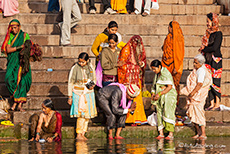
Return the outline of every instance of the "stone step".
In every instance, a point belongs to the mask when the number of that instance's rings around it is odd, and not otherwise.
[[[28,96],[27,99],[27,104],[26,102],[23,106],[23,109],[28,110],[40,110],[41,108],[41,103],[46,99],[51,99],[54,103],[54,108],[57,110],[69,110],[70,108],[71,107],[67,104],[68,98],[68,96],[64,95],[62,96]],[[155,109],[151,104],[151,98],[143,97],[143,102],[145,111],[154,111]],[[186,110],[187,110],[187,102],[185,97],[184,96],[180,96],[178,107],[181,111]],[[221,102],[220,104],[230,107],[230,96],[222,96],[221,98]],[[207,107],[209,106],[208,100],[207,99],[207,104],[204,106]],[[9,102],[13,103],[12,99],[9,99]],[[55,91],[55,89],[51,89],[54,91]]]
[[[221,6],[219,5],[215,5],[197,4],[193,4],[189,5],[185,4],[159,4],[160,7],[159,10],[155,10],[151,9],[151,14],[179,14],[183,15],[190,14],[206,14],[210,12],[219,13],[220,13],[221,10]],[[19,2],[19,11],[23,13],[28,13],[32,12],[34,13],[38,12],[39,13],[44,12],[48,12],[48,3],[44,2]],[[82,13],[88,13],[89,9],[89,4],[87,3],[79,3],[79,7]],[[99,3],[95,3],[95,6],[97,10],[96,12],[99,13],[103,13],[104,11],[103,4]]]
[[[88,53],[91,57],[92,58],[94,58],[94,56],[92,52],[91,51],[91,46],[73,46],[69,47],[57,46],[43,46],[43,57],[49,57],[54,58],[58,57],[71,58],[77,58],[80,53],[83,52],[83,51]],[[199,53],[198,51],[199,47],[185,47],[185,61],[183,62],[187,63],[187,60],[191,59],[190,60],[190,66],[187,64],[185,64],[184,68],[185,69],[192,69],[193,67],[192,62],[193,64],[193,57]],[[145,46],[146,55],[149,60],[150,63],[151,61],[151,60],[156,58],[160,59],[162,56],[162,52],[161,47],[153,47]],[[221,51],[225,62],[226,61],[228,60],[230,56],[230,51],[229,53],[230,48],[228,47],[222,47]],[[4,57],[0,58],[0,59],[2,62],[0,65],[3,68],[1,69],[6,69],[5,64],[6,66],[6,60]],[[223,64],[225,65],[227,65],[223,68],[229,70],[229,68],[228,64]],[[37,62],[33,63],[33,62],[30,64],[35,65],[37,64]],[[39,66],[35,68],[39,70]],[[42,68],[40,69],[44,69],[46,68]]]
[[[50,46],[59,46],[60,35],[30,35],[32,41],[37,43],[41,46],[45,46],[49,45]],[[72,35],[71,40],[71,44],[73,45],[84,46],[88,46],[92,45],[96,37],[96,35]],[[159,36],[153,36],[155,35],[150,36],[145,35],[143,36],[142,37],[144,45],[144,46],[159,47],[163,45],[164,40],[166,36],[165,35]],[[185,37],[184,35],[185,43],[185,47],[195,47],[199,48],[199,47],[201,44],[202,36],[200,36],[186,35]],[[230,36],[224,36],[223,38],[222,47],[229,47],[230,45]],[[123,42],[128,42],[129,40],[133,35],[124,35],[122,38]],[[0,35],[0,44],[2,44],[5,38],[5,36],[4,35]]]
[[[49,72],[45,70],[40,71],[34,70],[32,70],[32,79],[33,83],[67,83],[68,81],[68,76],[70,68],[69,70],[55,71]],[[154,74],[151,70],[147,70],[146,68],[145,77],[145,82],[147,83],[151,83],[153,82],[153,78]],[[221,83],[229,83],[230,81],[230,71],[223,71],[221,79]],[[192,71],[186,70],[184,70],[181,78],[180,83],[186,83],[187,78],[189,74]],[[4,70],[2,71],[0,71],[0,83],[4,83],[5,82],[4,80],[6,71]]]
[[[130,24],[141,25],[168,25],[168,24],[171,20],[175,20],[179,22],[181,26],[182,25],[202,25],[206,26],[206,15],[150,15],[146,17],[139,16],[133,15],[116,15],[110,16],[102,14],[97,14],[93,15],[89,14],[82,14],[82,21],[78,23],[81,24],[103,24],[103,25],[108,23],[112,20],[114,20],[119,24],[125,24],[132,25]],[[21,13],[11,17],[3,18],[3,16],[0,16],[0,21],[3,21],[0,23],[4,23],[8,24],[11,20],[15,18],[19,20],[20,21],[22,25],[27,24],[51,24],[56,23],[56,20],[57,14],[41,13]],[[222,26],[229,25],[230,19],[230,17],[226,16],[221,16],[220,19],[220,23]]]
[[[32,83],[30,90],[27,96],[38,96],[36,97],[43,96],[59,96],[68,95],[68,87],[67,83]],[[222,95],[230,95],[229,89],[230,83],[222,83],[221,86],[221,91]],[[0,83],[0,92],[2,96],[9,96],[9,93],[7,88],[6,87],[5,83]],[[146,87],[150,92],[151,90],[152,84],[150,83],[146,83]],[[180,84],[181,89],[182,88],[185,87],[185,84]]]
[[[70,69],[73,64],[78,60],[76,59],[79,53],[84,51],[89,53],[92,54],[90,51],[90,47],[86,48],[84,47],[80,48],[68,47],[70,48],[66,48],[64,53],[64,55],[62,49],[59,53],[55,54],[52,53],[55,53],[55,50],[44,50],[44,56],[48,56],[46,54],[47,51],[51,51],[52,55],[52,56],[61,57],[65,55],[66,56],[70,57],[72,56],[74,58],[42,58],[44,59],[40,62],[31,62],[31,68],[35,70],[48,70],[46,69],[51,68],[54,70],[63,70]],[[154,47],[145,47],[147,59],[147,64],[151,64],[150,63],[152,60],[157,59],[161,60],[162,54],[161,50],[158,46],[158,48]],[[186,51],[186,54],[191,52],[192,53],[193,53],[190,58],[185,57],[188,55],[185,55],[184,62],[183,66],[184,70],[189,70],[193,69],[193,57],[198,54],[197,49],[199,48],[191,48],[191,51]],[[230,59],[223,58],[223,69],[226,70],[230,70]],[[3,58],[0,58],[0,68],[4,70],[6,69],[6,63],[7,61],[5,57],[1,57]],[[95,64],[95,58],[91,58],[92,65],[93,64]],[[85,49],[80,51],[75,51],[78,49]],[[55,49],[55,46],[54,48],[51,49]],[[187,50],[187,49],[188,48],[184,49]],[[61,48],[56,48],[59,49]],[[61,55],[60,53],[61,51]],[[153,54],[154,52],[154,56]]]
[[[229,123],[230,121],[230,117],[229,119],[230,113],[230,111],[207,111],[205,112],[206,122],[220,122]],[[29,124],[30,122],[30,117],[34,114],[39,114],[43,111],[39,110],[33,110],[35,111],[30,110],[32,111],[18,112],[13,112],[13,118],[14,123],[17,123],[22,122],[24,124]],[[76,120],[76,118],[70,118],[69,115],[69,110],[65,110],[59,111],[58,109],[58,111],[62,116],[63,125],[65,125],[65,123],[68,123],[73,122],[73,126],[75,124]]]
[[[120,23],[119,28],[119,32],[123,35],[147,35],[151,34],[158,35],[166,35],[168,32],[167,27],[168,29],[168,26],[156,25],[149,26],[141,25],[129,25],[129,27],[127,30],[127,25],[121,25]],[[21,29],[31,35],[46,35],[59,34],[60,32],[56,25],[54,24],[24,24]],[[97,35],[103,31],[107,25],[89,25],[83,24],[85,25],[79,25],[79,27],[73,29],[74,33],[76,33],[82,35],[93,35],[93,34]],[[201,35],[205,34],[206,26],[193,26],[188,25],[184,26],[181,26],[184,35]],[[7,30],[8,24],[4,23],[5,24],[0,24],[0,35],[5,35]],[[230,31],[229,26],[224,26],[220,27],[220,29],[223,33],[225,35],[230,35]]]
[[[188,1],[180,0],[161,0],[157,3],[162,4],[213,4],[213,0],[186,0]],[[47,2],[48,4],[49,0],[19,0],[19,2]],[[95,0],[95,3],[102,3],[102,1],[100,0]],[[84,0],[84,3],[89,3],[89,0]]]

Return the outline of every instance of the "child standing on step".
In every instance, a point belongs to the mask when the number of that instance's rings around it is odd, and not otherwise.
[[[122,65],[117,63],[119,54],[120,54],[120,50],[121,49],[117,48],[118,36],[115,34],[110,34],[108,39],[109,43],[109,47],[104,47],[101,53],[101,64],[103,71],[103,76],[102,81],[103,87],[109,85],[110,83],[117,82],[117,67]]]
[[[91,64],[89,59],[89,55],[84,52],[80,54],[78,58],[78,62],[72,67],[69,74],[68,87],[68,94],[69,98],[68,100],[68,104],[71,105],[70,113],[70,117],[72,118],[76,117],[77,119],[77,124],[76,128],[77,138],[75,139],[82,140],[88,140],[85,136],[85,132],[87,132],[88,124],[89,120],[97,116],[97,114],[95,102],[94,87],[96,82],[95,74],[95,70]]]

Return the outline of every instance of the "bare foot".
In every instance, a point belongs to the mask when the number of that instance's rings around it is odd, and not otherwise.
[[[196,135],[191,138],[195,139],[198,139],[199,137],[198,133],[197,135]]]
[[[85,139],[83,140],[88,140],[85,136],[81,136]]]
[[[86,140],[81,136],[80,135],[75,138],[78,140]]]
[[[34,137],[30,139],[29,142],[33,142],[34,141]]]
[[[21,112],[25,112],[25,110],[21,108],[18,107],[18,110]]]

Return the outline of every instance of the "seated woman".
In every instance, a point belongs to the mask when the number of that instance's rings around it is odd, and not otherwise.
[[[101,56],[101,66],[103,70],[103,76],[102,81],[103,87],[109,85],[110,83],[117,82],[117,67],[121,65],[117,63],[119,54],[120,54],[120,49],[118,48],[117,47],[118,38],[116,34],[110,34],[108,39],[109,43],[109,47],[107,47],[103,48]]]
[[[177,93],[174,85],[172,76],[170,72],[164,67],[162,67],[161,63],[159,60],[155,60],[151,62],[151,68],[155,74],[154,81],[153,79],[152,96],[152,104],[156,106],[157,112],[158,130],[160,134],[159,135],[156,139],[160,139],[164,138],[164,134],[163,132],[164,130],[168,132],[169,132],[169,134],[165,139],[169,140],[173,139],[173,134],[175,126],[175,112],[177,100]]]
[[[201,54],[200,54],[194,57],[194,69],[190,74],[187,79],[187,83],[186,87],[181,90],[181,94],[188,96],[187,103],[189,108],[188,109],[187,114],[188,116],[194,124],[198,134],[192,137],[196,139],[198,138],[201,139],[206,139],[205,128],[206,123],[205,120],[205,112],[204,110],[205,100],[208,95],[210,85],[212,84],[212,77],[208,70],[207,69],[204,64],[205,62],[205,57]]]
[[[37,114],[34,114],[31,118],[31,123],[30,134],[32,138],[31,137],[30,141],[39,141],[39,139],[44,139],[48,142],[56,141],[55,142],[61,141],[61,132],[62,122],[62,118],[61,114],[54,110],[54,106],[52,101],[48,99],[46,99],[42,104],[42,112],[39,117]]]

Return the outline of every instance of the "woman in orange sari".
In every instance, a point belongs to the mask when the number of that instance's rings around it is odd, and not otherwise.
[[[169,32],[164,41],[164,43],[162,47],[163,52],[162,61],[162,67],[166,67],[172,75],[174,82],[178,95],[178,103],[179,101],[179,84],[183,70],[184,49],[184,37],[181,29],[179,23],[175,21],[171,21],[169,24],[168,30]]]
[[[144,83],[143,81],[146,64],[146,55],[142,39],[139,35],[136,35],[132,37],[121,51],[117,62],[124,65],[120,67],[118,67],[118,82],[128,86],[131,84],[135,84],[139,86],[140,90],[142,88]],[[127,116],[126,123],[141,124],[147,123],[146,115],[145,114],[143,102],[142,97],[142,93],[141,93],[135,98],[134,98],[133,102],[136,102],[136,109],[133,115],[132,115],[128,113]]]

